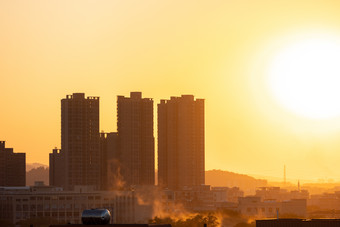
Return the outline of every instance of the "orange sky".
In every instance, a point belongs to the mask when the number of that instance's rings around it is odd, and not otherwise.
[[[283,176],[283,165],[287,165],[287,177],[298,179],[334,179],[340,181],[338,164],[340,160],[340,130],[339,119],[320,121],[304,119],[288,111],[273,99],[266,85],[265,73],[270,58],[290,39],[294,39],[295,35],[328,32],[336,34],[340,33],[340,4],[335,1],[306,1],[286,0],[196,1],[141,1],[137,0],[119,1],[71,1],[67,0],[45,1],[12,1],[0,1],[0,78],[1,83],[0,140],[6,140],[7,146],[14,148],[15,152],[26,152],[27,162],[48,163],[48,155],[55,146],[60,147],[60,99],[75,92],[84,92],[89,96],[100,96],[100,128],[107,132],[116,130],[116,95],[129,95],[129,91],[142,91],[144,97],[154,98],[155,108],[160,99],[183,94],[193,94],[197,97],[206,99],[206,169],[221,169],[242,173],[269,176]]]

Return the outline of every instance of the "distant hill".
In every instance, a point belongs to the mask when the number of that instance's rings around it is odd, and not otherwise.
[[[45,165],[41,165],[36,168],[33,168],[28,171],[26,171],[26,184],[27,186],[31,186],[35,184],[33,183],[36,181],[43,181],[45,185],[48,185],[49,183],[49,168],[44,166],[47,166]]]
[[[26,172],[30,171],[32,169],[37,168],[43,166],[41,167],[48,168],[48,165],[46,165],[39,163],[26,163]]]
[[[268,184],[267,180],[261,179],[257,179],[253,177],[247,175],[235,173],[227,171],[217,170],[210,170],[205,172],[205,183],[208,185],[222,187],[238,187],[245,192],[246,195],[249,195],[254,194],[257,187],[263,187],[268,186]]]
[[[253,177],[247,175],[235,173],[227,171],[217,170],[210,170],[205,172],[205,184],[217,187],[238,187],[245,192],[246,195],[250,195],[255,193],[255,189],[258,187],[263,187],[268,186],[267,180],[261,179],[257,179]],[[26,185],[30,186],[34,184],[35,181],[43,181],[47,186],[49,183],[49,170],[48,166],[43,164],[37,163],[27,163],[26,166]],[[156,173],[156,180],[157,178],[157,171]]]

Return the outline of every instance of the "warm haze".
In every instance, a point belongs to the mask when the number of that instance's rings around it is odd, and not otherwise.
[[[133,1],[4,1],[0,2],[0,71],[1,83],[0,140],[6,140],[7,147],[13,147],[15,152],[27,152],[27,162],[48,163],[48,154],[55,146],[60,147],[60,100],[75,92],[84,92],[88,96],[100,96],[100,128],[107,132],[116,130],[116,95],[128,95],[130,91],[142,91],[144,97],[153,98],[156,104],[162,99],[183,94],[191,94],[206,100],[206,169],[220,169],[242,173],[268,176],[283,177],[283,166],[287,165],[287,178],[316,180],[320,178],[339,181],[340,137],[340,76],[339,62],[340,56],[340,4],[335,1],[298,1],[294,0],[264,1]]]

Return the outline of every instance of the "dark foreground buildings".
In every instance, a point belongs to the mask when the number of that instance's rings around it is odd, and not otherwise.
[[[114,224],[100,225],[102,227],[172,227],[172,225],[170,224],[141,224],[132,223],[128,224]],[[97,227],[98,225],[96,225],[80,224],[76,226],[71,224],[67,224],[65,225],[50,225],[50,227]]]
[[[267,220],[256,220],[256,227],[336,227],[340,226],[340,219],[271,219]]]
[[[46,186],[33,186],[31,187],[0,187],[0,220],[6,220],[14,225],[21,221],[29,219],[34,220],[40,219],[44,222],[48,221],[52,224],[65,223],[80,224],[82,211],[86,209],[103,208],[110,210],[112,216],[111,223],[146,223],[152,216],[153,211],[152,204],[139,204],[137,195],[138,191],[98,191],[90,190],[87,186],[75,187],[73,191],[63,191],[62,188]],[[35,224],[33,226],[41,226]]]
[[[13,152],[13,148],[6,148],[5,145],[5,141],[0,141],[0,186],[25,186],[26,182],[26,159],[25,153],[15,153]]]
[[[180,97],[173,97],[169,100],[162,100],[158,106],[158,184],[163,188],[176,189],[180,189],[186,186],[192,186],[203,185],[205,182],[205,166],[204,162],[205,148],[204,123],[204,99],[194,99],[194,95],[183,95]]]

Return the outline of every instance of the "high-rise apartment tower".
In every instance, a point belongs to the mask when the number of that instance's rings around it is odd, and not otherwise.
[[[130,97],[118,96],[117,103],[117,124],[120,158],[119,157],[120,165],[120,172],[125,183],[125,186],[138,185],[154,185],[154,177],[155,173],[154,160],[154,146],[153,123],[153,100],[149,98],[142,98],[142,92],[131,92]]]
[[[120,159],[119,155],[118,142],[118,133],[114,132],[107,133],[101,132],[100,135],[100,140],[101,162],[101,175],[100,173],[101,181],[101,189],[106,190],[113,190],[121,188],[123,182],[121,178],[120,171],[119,161]]]
[[[163,188],[176,189],[180,189],[186,186],[190,186],[201,185],[205,183],[205,144],[204,121],[204,99],[198,99],[194,100],[194,95],[183,95],[180,97],[173,97],[169,100],[162,100],[158,105],[158,185]]]
[[[86,185],[98,187],[100,186],[100,161],[99,116],[99,97],[89,97],[85,98],[85,93],[73,93],[73,95],[67,95],[66,98],[61,100],[61,152],[64,156],[65,170],[65,183],[64,188],[71,189],[76,185]]]

